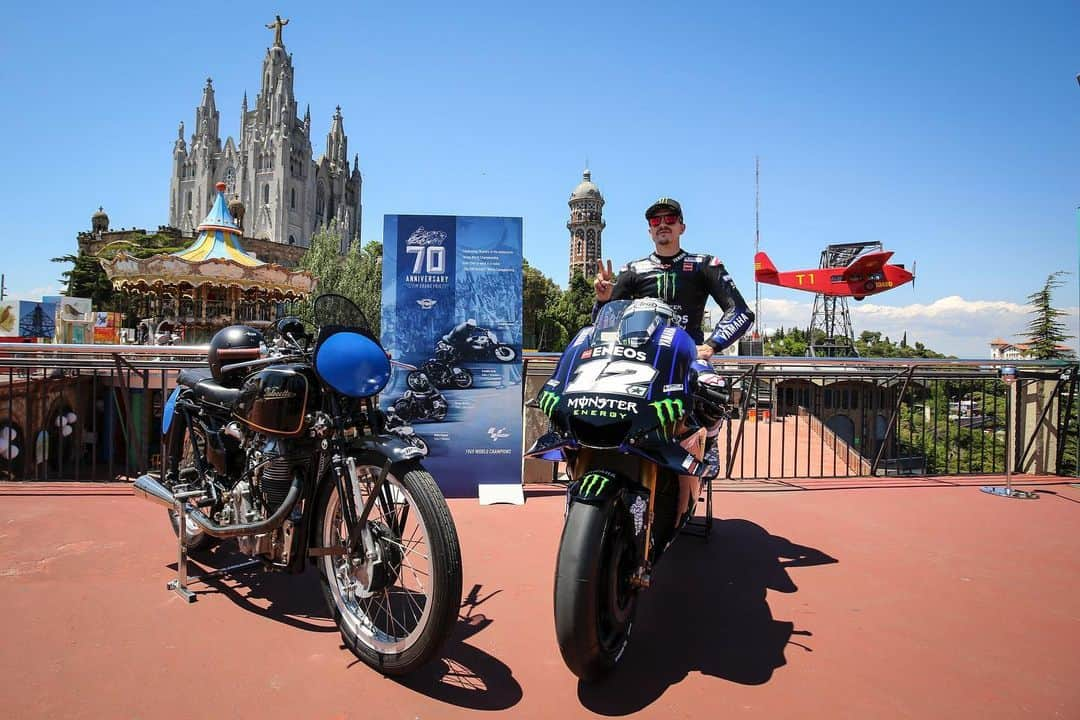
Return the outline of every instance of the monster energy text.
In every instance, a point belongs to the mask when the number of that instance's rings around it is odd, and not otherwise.
[[[566,399],[566,405],[572,409],[572,414],[578,416],[585,415],[599,417],[624,418],[629,414],[637,414],[638,410],[636,401],[632,401],[599,397],[586,396]]]
[[[581,497],[590,497],[588,496],[598,497],[605,487],[609,479],[606,475],[595,473],[588,473],[582,479],[579,488],[579,493]]]

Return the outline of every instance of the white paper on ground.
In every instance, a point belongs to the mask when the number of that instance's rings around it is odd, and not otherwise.
[[[521,484],[516,484],[507,483],[503,484],[478,484],[478,497],[481,505],[487,505],[499,503],[507,503],[520,505],[524,503],[523,489]]]

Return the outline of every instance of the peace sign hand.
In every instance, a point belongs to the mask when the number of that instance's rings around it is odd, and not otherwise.
[[[611,259],[606,262],[606,270],[602,261],[597,261],[597,265],[598,271],[594,283],[594,288],[597,300],[601,302],[606,302],[610,299],[613,289],[613,272]]]

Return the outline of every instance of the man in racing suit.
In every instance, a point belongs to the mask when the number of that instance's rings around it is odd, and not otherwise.
[[[654,252],[621,268],[614,282],[611,261],[607,261],[606,270],[602,264],[594,282],[596,297],[595,314],[606,301],[650,297],[660,299],[671,306],[678,322],[698,344],[698,376],[697,393],[701,402],[696,403],[698,414],[707,428],[705,460],[714,474],[718,465],[716,439],[721,420],[717,405],[728,397],[723,380],[713,372],[708,362],[713,354],[732,345],[752,326],[754,317],[719,258],[706,254],[691,253],[681,248],[680,239],[686,228],[680,204],[672,198],[662,196],[645,211],[649,233],[655,247]],[[711,296],[724,313],[706,339],[701,326],[706,302]]]

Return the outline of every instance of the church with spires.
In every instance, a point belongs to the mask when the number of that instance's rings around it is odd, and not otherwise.
[[[286,52],[281,33],[288,20],[278,17],[266,27],[274,31],[274,43],[263,60],[260,91],[250,109],[246,92],[241,106],[239,143],[230,136],[222,143],[212,80],[208,78],[195,117],[195,128],[189,140],[185,140],[185,126],[181,121],[173,152],[169,204],[169,225],[190,236],[216,201],[215,184],[224,182],[230,210],[240,223],[243,236],[301,248],[308,248],[313,233],[321,227],[335,226],[340,234],[343,253],[358,238],[361,225],[361,177],[356,154],[349,163],[346,135],[340,105],[332,117],[323,155],[316,160],[312,155],[310,107],[300,119],[293,90],[294,72],[291,54]]]

